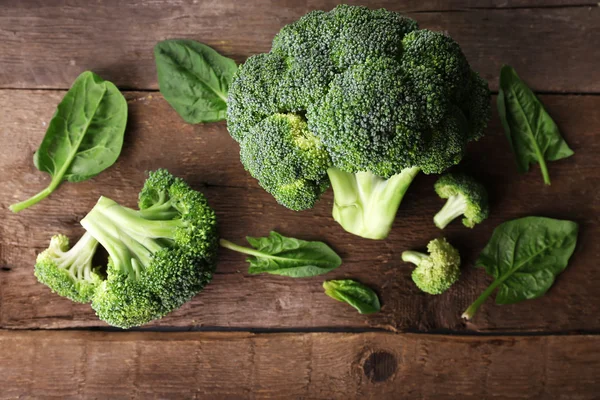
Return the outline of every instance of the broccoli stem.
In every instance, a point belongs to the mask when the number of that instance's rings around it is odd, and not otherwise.
[[[180,224],[179,220],[171,221],[154,221],[141,218],[135,211],[119,205],[111,199],[101,197],[96,205],[80,223],[108,252],[114,267],[129,275],[137,278],[146,265],[150,263],[154,253],[163,247],[156,242],[155,238],[172,238],[175,228]]]
[[[56,264],[61,268],[67,269],[74,278],[79,279],[91,280],[92,263],[91,263],[97,247],[98,241],[87,231],[74,246],[69,251],[64,253],[66,257],[60,259],[60,261]]]
[[[412,251],[404,251],[402,254],[402,259],[404,262],[408,262],[414,264],[418,266],[425,259],[429,258],[429,255],[420,252]]]
[[[477,311],[479,307],[483,304],[492,293],[506,278],[501,278],[495,280],[464,312],[461,317],[468,320],[472,318]]]
[[[434,222],[437,227],[443,230],[448,224],[461,215],[463,215],[466,209],[467,205],[464,196],[459,195],[455,195],[449,197],[447,201],[440,211],[434,216]]]
[[[408,188],[420,170],[416,167],[406,169],[388,179],[383,178],[368,172],[348,173],[332,166],[327,172],[334,192],[334,204],[332,213],[335,220],[348,232],[369,239],[385,239],[389,233],[398,208]]]

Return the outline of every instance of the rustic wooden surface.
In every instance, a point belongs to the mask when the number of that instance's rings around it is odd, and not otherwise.
[[[232,1],[141,0],[124,2],[113,0],[91,3],[85,1],[27,0],[10,7],[2,7],[0,18],[0,88],[67,88],[82,70],[91,69],[121,88],[134,89],[158,89],[152,49],[156,42],[169,38],[190,38],[202,41],[240,62],[255,53],[268,51],[273,37],[284,24],[291,22],[313,9],[330,9],[338,2],[331,0],[278,1],[274,0]],[[600,22],[600,9],[594,1],[506,1],[496,0],[410,1],[380,0],[359,3],[406,12],[425,28],[446,31],[458,41],[473,67],[497,89],[497,73],[503,62],[512,65],[538,91],[600,93]]]
[[[47,397],[49,388],[58,399],[106,398],[115,399],[238,399],[242,398],[333,399],[401,399],[405,398],[442,399],[532,398],[597,399],[597,374],[600,369],[600,349],[597,336],[485,337],[451,337],[432,335],[373,333],[354,334],[340,333],[274,334],[227,333],[168,333],[6,332],[0,334],[0,346],[5,350],[0,355],[0,385],[6,398]]]
[[[519,176],[496,114],[484,139],[473,145],[463,165],[488,184],[492,200],[492,217],[471,231],[455,222],[442,233],[460,248],[464,261],[463,278],[443,296],[428,296],[417,290],[410,278],[411,266],[400,261],[403,249],[424,247],[431,238],[441,235],[430,219],[443,203],[431,190],[436,177],[420,175],[403,201],[392,233],[386,241],[363,240],[343,232],[331,218],[332,195],[329,191],[313,210],[298,213],[282,208],[256,184],[239,163],[237,144],[228,135],[225,123],[187,126],[158,94],[151,47],[164,38],[187,37],[206,42],[241,63],[249,55],[266,50],[278,28],[312,9],[330,9],[337,3],[331,0],[175,1],[0,1],[0,326],[0,398],[380,398],[595,398],[599,392],[600,272],[596,265],[600,257],[600,174],[600,7],[589,1],[534,0],[362,1],[367,5],[406,12],[424,27],[447,31],[460,43],[474,68],[496,89],[499,67],[510,63],[536,91],[559,126],[576,156],[549,164],[553,185],[544,187],[538,168]],[[141,329],[169,332],[105,333],[96,330],[110,330],[89,308],[58,297],[36,281],[31,271],[37,253],[45,248],[51,235],[61,231],[76,240],[82,233],[79,222],[101,194],[133,207],[146,170],[166,168],[206,194],[219,216],[221,236],[242,244],[245,235],[266,235],[271,228],[298,238],[325,240],[344,257],[344,265],[325,277],[292,280],[283,277],[247,275],[243,256],[222,250],[217,274],[206,290],[179,310]],[[48,184],[49,178],[35,169],[31,160],[55,108],[74,78],[84,69],[92,69],[124,90],[130,109],[124,150],[117,164],[90,181],[64,185],[40,204],[19,214],[9,213],[8,205],[36,193]],[[577,249],[570,265],[545,297],[515,305],[497,306],[489,300],[469,324],[460,319],[460,314],[491,281],[482,270],[473,268],[473,262],[498,223],[528,214],[573,219],[582,224]],[[354,278],[372,286],[380,295],[383,307],[380,313],[366,317],[322,294],[322,279]],[[173,330],[213,331],[181,334]],[[72,328],[96,332],[62,331]]]

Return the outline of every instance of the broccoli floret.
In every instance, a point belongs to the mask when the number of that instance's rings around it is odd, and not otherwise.
[[[434,217],[434,223],[438,228],[443,229],[452,221],[461,215],[465,215],[462,221],[466,227],[473,228],[476,224],[480,223],[487,218],[489,213],[488,196],[485,187],[468,175],[457,173],[448,173],[439,178],[436,182],[434,186],[436,192],[442,199],[448,199],[444,206]]]
[[[419,171],[427,174],[440,173],[462,160],[468,142],[482,137],[490,116],[490,96],[487,83],[472,71],[458,44],[444,34],[418,29],[416,22],[393,12],[341,5],[329,12],[314,11],[282,29],[275,38],[270,52],[251,57],[240,67],[233,80],[228,97],[228,128],[232,137],[240,143],[242,163],[254,178],[283,205],[296,210],[313,207],[330,180],[334,193],[334,217],[347,231],[366,238],[382,239],[387,236],[404,193]],[[292,139],[300,124],[303,137],[310,138],[311,150],[299,149]]]
[[[85,303],[90,302],[95,291],[102,282],[103,278],[98,269],[92,266],[92,260],[97,248],[98,243],[89,233],[85,233],[73,247],[69,249],[69,239],[65,236],[60,234],[52,237],[48,248],[37,256],[35,268],[35,275],[40,282],[46,285],[54,292],[61,296],[66,297],[76,302]]]
[[[412,274],[412,278],[418,288],[427,293],[435,295],[443,293],[460,278],[460,256],[458,251],[443,238],[431,240],[427,247],[429,255],[414,251],[404,251],[402,254],[402,260],[417,265]]]
[[[300,210],[312,208],[320,196],[330,185],[325,175],[330,164],[329,156],[320,142],[308,129],[306,121],[298,115],[292,114],[274,114],[257,124],[242,141],[240,155],[242,162],[251,175],[259,180],[260,185],[275,197],[279,203],[293,210]]]
[[[101,319],[114,326],[125,328],[140,325],[161,317],[179,307],[196,295],[210,280],[216,264],[217,235],[215,215],[202,194],[193,190],[182,180],[174,177],[163,169],[150,174],[140,194],[139,211],[124,207],[105,197],[101,197],[95,206],[81,222],[86,231],[105,248],[109,255],[109,261],[106,273],[107,277],[98,286],[91,297],[92,307]]]

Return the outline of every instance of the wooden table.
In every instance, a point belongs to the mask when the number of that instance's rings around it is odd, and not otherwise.
[[[576,156],[549,164],[553,185],[544,187],[538,168],[520,176],[495,113],[485,139],[473,145],[464,163],[489,185],[493,212],[486,222],[470,231],[455,222],[443,232],[464,254],[463,278],[445,294],[431,297],[419,291],[410,279],[411,267],[400,260],[402,250],[421,247],[440,234],[430,219],[443,202],[431,191],[435,176],[418,176],[399,210],[393,231],[386,241],[368,241],[346,234],[331,218],[332,196],[329,191],[313,210],[297,213],[279,206],[244,170],[239,161],[237,144],[228,136],[225,123],[186,125],[158,93],[152,49],[156,42],[168,38],[190,38],[205,42],[240,63],[254,53],[269,51],[271,39],[281,27],[313,9],[330,9],[337,3],[331,0],[279,1],[133,0],[129,1],[6,0],[0,1],[0,348],[0,398],[139,398],[299,398],[314,399],[389,398],[534,398],[591,399],[600,397],[600,156],[600,9],[595,0],[501,0],[371,1],[370,6],[405,12],[427,28],[446,31],[460,43],[473,68],[497,91],[499,69],[504,62],[513,66],[538,94],[558,124]],[[322,277],[295,279],[267,275],[249,276],[242,256],[223,250],[214,281],[188,304],[159,321],[129,332],[113,329],[98,320],[90,308],[59,297],[37,282],[32,270],[36,254],[46,248],[51,234],[62,232],[74,239],[83,234],[79,221],[102,194],[133,207],[147,170],[165,167],[205,193],[218,214],[221,236],[242,243],[246,235],[265,235],[272,229],[300,238],[325,240],[342,255],[345,264],[326,278],[354,278],[376,288],[384,305],[380,313],[366,317],[322,294]],[[115,165],[92,180],[62,186],[44,202],[17,215],[8,212],[8,205],[38,192],[50,179],[35,169],[31,160],[56,106],[76,76],[88,68],[122,88],[129,103],[129,121],[123,153]],[[528,215],[574,219],[581,224],[578,246],[571,263],[545,297],[515,305],[497,306],[490,299],[471,322],[461,321],[460,314],[490,282],[490,277],[472,264],[496,226],[505,220]]]

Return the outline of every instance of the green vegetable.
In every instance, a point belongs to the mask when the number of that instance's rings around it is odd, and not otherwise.
[[[566,268],[576,245],[578,230],[578,224],[574,222],[540,217],[527,217],[503,223],[495,229],[490,241],[483,250],[475,264],[484,267],[487,273],[493,276],[495,280],[482,294],[463,314],[463,318],[470,319],[496,288],[499,288],[496,297],[496,304],[510,304],[542,296],[553,284],[556,276]]]
[[[95,291],[102,282],[103,278],[98,267],[92,267],[92,259],[99,243],[87,231],[83,236],[70,250],[68,237],[59,234],[52,237],[48,248],[37,256],[35,268],[35,275],[40,282],[50,287],[54,292],[75,302],[86,303],[90,302]]]
[[[92,72],[86,71],[77,78],[58,106],[39,148],[34,155],[34,164],[38,170],[49,173],[52,178],[48,187],[29,199],[9,207],[14,212],[18,212],[39,202],[53,192],[63,181],[80,182],[93,177],[112,165],[117,159],[121,151],[127,118],[127,104],[125,98],[111,82],[105,81]]]
[[[519,77],[512,67],[506,65],[501,68],[499,91],[497,102],[498,110],[503,127],[515,155],[519,172],[524,173],[528,171],[531,163],[539,163],[545,184],[550,185],[550,178],[545,160],[552,161],[568,157],[574,154],[562,137],[556,124],[545,110],[542,104],[534,94]]]
[[[442,199],[448,199],[444,206],[434,217],[434,223],[438,228],[443,229],[452,221],[461,215],[465,215],[462,221],[465,227],[473,228],[476,224],[480,223],[488,217],[489,213],[488,195],[485,187],[468,175],[457,173],[448,173],[439,178],[436,182],[434,186],[436,192]]]
[[[190,40],[167,40],[158,43],[154,49],[160,91],[169,104],[173,107],[184,120],[189,123],[197,123],[218,121],[226,119],[227,97],[232,78],[237,69],[236,63],[232,60],[221,55],[207,45]]]
[[[254,249],[237,245],[224,239],[219,240],[222,247],[251,256],[246,260],[250,263],[249,274],[268,273],[278,275],[282,275],[296,278],[320,275],[328,272],[340,266],[342,262],[341,258],[328,246],[324,243],[315,241],[311,242],[283,236],[276,232],[270,232],[269,237],[247,237],[247,240]]]
[[[427,293],[435,295],[443,293],[451,287],[460,277],[460,256],[458,251],[443,238],[431,240],[427,247],[429,255],[414,251],[404,251],[402,254],[402,261],[413,263],[417,266],[412,273],[412,278],[418,288]]]
[[[211,280],[216,264],[217,237],[215,214],[202,194],[191,189],[183,180],[174,177],[165,170],[159,170],[150,174],[139,196],[139,211],[124,207],[105,197],[101,197],[96,205],[81,222],[87,233],[71,250],[67,251],[67,240],[61,235],[54,236],[48,249],[37,258],[36,271],[38,279],[60,295],[78,301],[91,303],[99,318],[114,326],[125,328],[140,325],[161,317],[179,307],[196,295]],[[105,274],[95,273],[90,264],[97,242],[110,254]]]
[[[368,314],[380,311],[380,303],[377,294],[370,288],[358,282],[351,280],[331,280],[323,282],[323,287],[325,290],[325,294],[338,301],[347,303],[356,309],[362,314]]]
[[[230,135],[240,143],[241,161],[252,176],[281,204],[294,210],[311,209],[331,182],[334,192],[333,216],[347,231],[366,238],[383,239],[388,235],[403,195],[419,171],[429,174],[442,172],[462,159],[468,142],[482,137],[490,116],[490,96],[487,83],[472,71],[458,44],[444,34],[418,29],[416,22],[397,13],[341,4],[330,12],[314,11],[282,29],[275,38],[270,52],[250,57],[239,69],[232,82],[227,103],[227,122]]]

